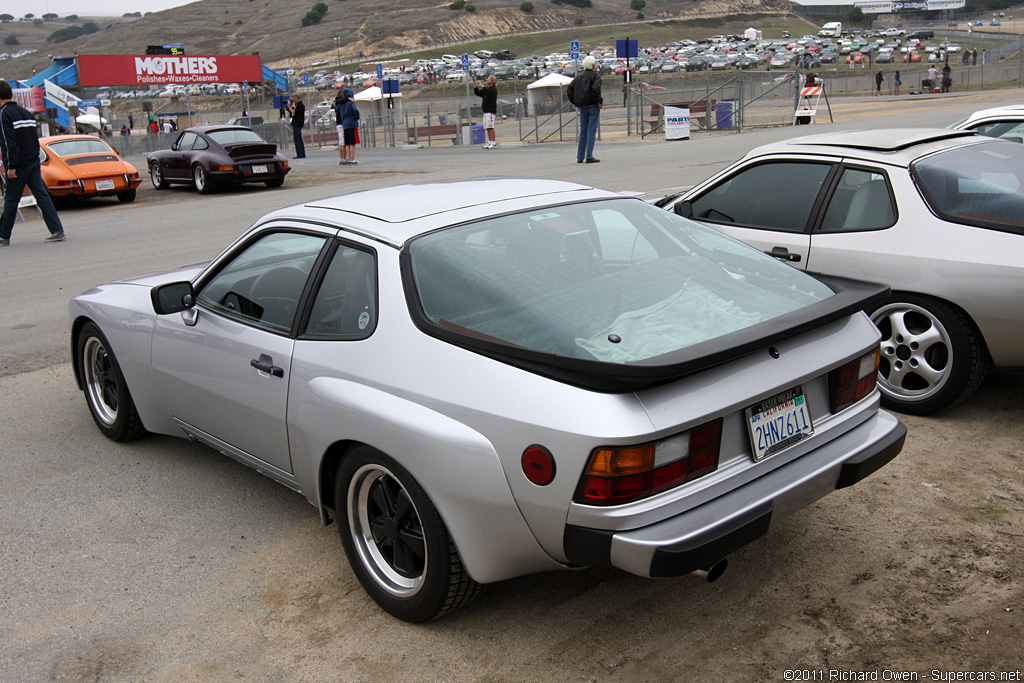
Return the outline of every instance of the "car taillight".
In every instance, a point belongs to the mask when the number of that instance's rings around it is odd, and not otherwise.
[[[223,165],[221,166],[216,166],[211,170],[222,172],[231,172],[235,167],[228,165]]]
[[[637,446],[595,448],[582,476],[574,498],[574,502],[603,506],[620,504],[642,499],[704,476],[718,470],[722,427],[721,418],[661,441]]]
[[[829,383],[831,410],[836,413],[855,403],[870,394],[876,386],[880,349],[875,349],[856,360],[845,365],[829,374]]]
[[[66,187],[73,186],[78,184],[78,180],[69,180],[61,179],[57,181],[57,187]]]

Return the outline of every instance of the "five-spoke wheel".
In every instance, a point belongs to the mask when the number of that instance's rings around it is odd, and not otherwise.
[[[882,335],[879,369],[879,387],[887,406],[905,413],[922,414],[937,411],[961,401],[972,393],[980,384],[985,369],[983,348],[977,330],[964,312],[936,299],[908,294],[896,296],[871,315]]]
[[[481,587],[468,576],[448,531],[432,503],[412,476],[390,457],[372,448],[361,446],[355,448],[347,455],[338,472],[335,491],[339,530],[346,553],[354,572],[368,594],[389,613],[406,621],[420,622],[435,618],[466,604],[479,593]]]
[[[124,441],[136,438],[144,433],[144,429],[116,359],[105,337],[96,325],[90,322],[83,326],[78,336],[77,351],[83,388],[90,411],[100,431],[113,440]]]
[[[158,161],[153,161],[150,167],[150,173],[151,181],[155,189],[160,190],[168,189],[169,185],[166,179]]]

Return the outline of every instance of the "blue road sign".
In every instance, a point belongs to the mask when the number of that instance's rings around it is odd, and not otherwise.
[[[464,53],[461,57],[462,71],[469,71],[469,55]]]
[[[616,42],[616,54],[617,58],[638,58],[638,40],[618,39]]]
[[[305,86],[309,86],[309,76],[308,72],[304,72],[303,75],[302,79],[304,87]]]
[[[378,80],[382,79],[383,77],[383,68],[382,64],[377,64],[376,67],[376,71]]]
[[[580,52],[580,45],[579,41],[571,41],[570,46],[570,57],[575,60],[579,58]]]
[[[93,99],[91,100],[79,100],[77,103],[80,108],[87,107],[98,107],[102,105],[102,101],[98,99]]]
[[[382,81],[382,93],[386,95],[395,95],[400,94],[399,87],[399,81],[396,79],[387,79]]]

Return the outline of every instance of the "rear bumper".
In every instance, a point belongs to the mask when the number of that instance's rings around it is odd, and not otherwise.
[[[564,537],[564,549],[569,562],[580,565],[613,566],[641,576],[654,577],[683,575],[708,566],[763,535],[777,522],[834,490],[853,485],[888,463],[903,449],[907,428],[890,414],[880,410],[874,417],[830,443],[828,447],[807,454],[799,459],[799,475],[788,465],[768,473],[752,482],[685,513],[646,527],[624,531],[600,530],[568,525]]]

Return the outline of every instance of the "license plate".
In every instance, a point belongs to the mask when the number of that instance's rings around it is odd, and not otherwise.
[[[798,386],[747,408],[746,413],[754,460],[759,461],[805,439],[813,434],[813,427],[806,398],[802,391],[802,387]]]
[[[114,180],[100,180],[95,182],[95,187],[97,191],[111,190],[115,188]]]
[[[268,166],[265,164],[258,165],[252,165],[252,173],[257,174],[264,173],[268,173]]]

